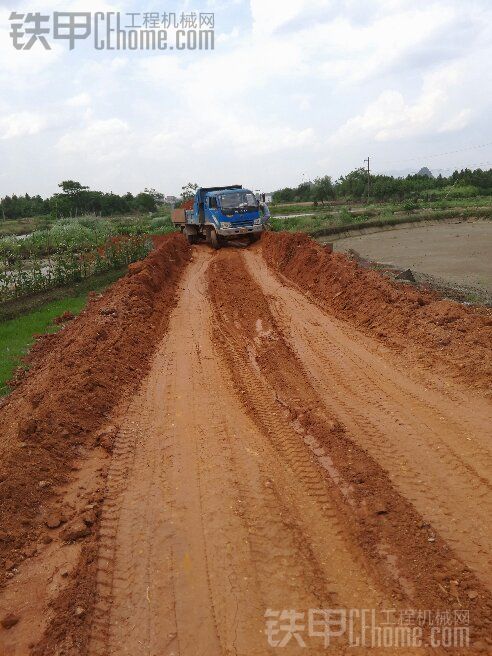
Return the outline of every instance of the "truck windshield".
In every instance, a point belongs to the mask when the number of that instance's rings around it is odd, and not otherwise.
[[[253,193],[243,192],[240,191],[236,193],[224,194],[220,196],[220,202],[222,209],[227,210],[235,209],[252,208],[256,209],[257,206],[256,199]]]

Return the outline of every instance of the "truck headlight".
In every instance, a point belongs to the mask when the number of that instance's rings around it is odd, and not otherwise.
[[[226,229],[231,227],[231,222],[227,222],[221,221],[220,225],[221,225],[222,228],[226,228]]]
[[[257,218],[256,220],[255,218],[253,224],[256,225],[261,225],[261,218]]]

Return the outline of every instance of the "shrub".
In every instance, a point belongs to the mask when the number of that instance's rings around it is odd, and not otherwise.
[[[354,223],[355,219],[354,215],[345,207],[340,210],[339,215],[339,221],[342,225]]]
[[[146,256],[152,248],[151,240],[145,236],[132,236],[116,237],[107,238],[103,245],[77,251],[66,248],[65,242],[59,244],[50,254],[49,258],[39,257],[30,258],[26,267],[26,261],[19,252],[15,252],[15,248],[3,254],[0,270],[0,302],[28,295],[54,287],[62,286],[79,281],[91,275],[119,268]],[[64,230],[66,226],[59,226],[59,230]]]
[[[172,223],[169,215],[165,216],[157,216],[152,219],[150,223],[150,228],[152,232],[160,232],[158,233],[168,232],[174,229],[174,227]]]
[[[419,204],[417,200],[413,199],[409,199],[403,203],[403,210],[406,211],[411,211],[415,210],[419,208]]]

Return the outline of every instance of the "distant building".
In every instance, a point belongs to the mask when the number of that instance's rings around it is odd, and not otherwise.
[[[272,203],[273,197],[273,192],[269,192],[265,193],[261,192],[257,192],[256,195],[259,200],[268,204]]]

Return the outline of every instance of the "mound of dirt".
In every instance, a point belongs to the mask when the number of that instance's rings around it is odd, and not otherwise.
[[[86,309],[59,332],[39,338],[27,359],[30,371],[16,378],[18,385],[0,410],[0,537],[0,585],[3,581],[6,571],[3,565],[7,559],[14,564],[23,559],[23,546],[40,536],[41,508],[53,495],[57,487],[69,479],[71,463],[95,443],[94,434],[117,402],[138,386],[147,369],[154,348],[165,332],[170,312],[174,305],[177,286],[180,276],[191,256],[191,251],[182,236],[174,233],[161,240],[158,248],[145,259],[130,266],[128,274],[113,285],[102,295],[92,294]]]
[[[349,321],[386,343],[418,358],[425,366],[432,367],[442,365],[456,377],[476,389],[489,390],[492,377],[492,311],[486,308],[466,307],[455,302],[441,299],[437,294],[395,283],[375,271],[363,268],[356,262],[339,253],[332,253],[306,235],[299,233],[278,233],[266,232],[262,239],[262,252],[269,266],[326,306],[336,316]]]
[[[60,315],[59,316],[54,318],[52,323],[56,325],[61,325],[69,321],[74,320],[75,316],[72,312],[68,311],[66,311]]]
[[[214,260],[208,270],[209,290],[214,312],[216,329],[214,333],[218,353],[224,356],[238,394],[251,418],[276,446],[280,458],[284,457],[283,448],[290,454],[298,452],[299,458],[292,466],[292,488],[302,484],[307,465],[301,466],[300,454],[304,443],[311,445],[320,476],[338,499],[337,509],[344,513],[344,528],[363,549],[373,571],[379,571],[380,580],[389,588],[392,599],[424,608],[460,610],[462,601],[450,598],[441,580],[459,580],[463,590],[480,590],[481,600],[471,612],[476,623],[473,628],[474,639],[488,635],[491,596],[464,564],[458,561],[449,546],[435,530],[428,534],[426,520],[398,490],[385,469],[367,452],[326,407],[303,369],[302,363],[286,338],[285,330],[271,311],[271,300],[255,282],[236,252],[224,249]],[[251,366],[268,382],[269,387],[262,388],[261,378],[251,378]],[[299,440],[284,442],[290,429],[300,436]],[[392,553],[396,569],[389,565],[385,550]],[[276,403],[266,412],[267,398],[274,398]],[[322,599],[322,584],[318,578],[319,592]]]

